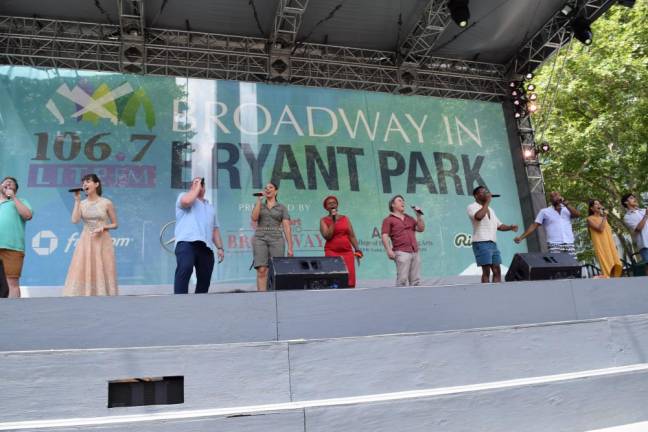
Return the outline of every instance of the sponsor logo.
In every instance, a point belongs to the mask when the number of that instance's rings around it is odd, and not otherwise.
[[[65,249],[64,248],[64,253],[68,253],[75,248],[80,238],[80,232],[74,232],[68,237]],[[128,247],[134,239],[127,237],[113,237],[112,240],[113,246],[117,248],[121,248]]]
[[[160,234],[160,243],[163,249],[169,253],[174,255],[175,249],[175,238],[174,233],[176,220],[166,223],[162,228]]]
[[[454,246],[457,248],[468,248],[472,246],[472,238],[471,234],[463,233],[457,233],[454,238]]]
[[[87,80],[82,80],[79,84],[70,89],[65,83],[58,87],[55,95],[46,102],[46,107],[61,125],[65,123],[65,118],[57,102],[65,101],[74,103],[74,111],[69,117],[78,121],[90,122],[96,125],[100,119],[106,119],[116,125],[119,121],[130,127],[134,127],[139,109],[143,109],[146,124],[150,131],[156,124],[154,106],[143,88],[135,89],[128,82],[124,83],[113,89],[103,82],[96,88]],[[123,104],[121,98],[126,98]]]
[[[52,231],[48,230],[44,230],[39,232],[33,236],[31,246],[32,244],[32,248],[36,254],[42,256],[46,256],[50,255],[57,249],[58,245],[58,238]]]

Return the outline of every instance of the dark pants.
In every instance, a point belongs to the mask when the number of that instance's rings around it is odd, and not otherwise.
[[[174,294],[187,294],[189,282],[195,266],[197,276],[196,293],[208,293],[210,282],[215,260],[214,255],[211,249],[207,247],[205,243],[201,241],[189,242],[181,241],[176,244],[175,251],[177,266],[175,273],[174,290]]]

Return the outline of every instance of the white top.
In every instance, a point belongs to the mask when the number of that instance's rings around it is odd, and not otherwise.
[[[480,220],[475,219],[475,215],[483,206],[477,202],[473,202],[472,204],[468,205],[467,210],[468,215],[472,223],[473,229],[472,242],[490,241],[495,242],[496,238],[497,228],[503,224],[498,218],[492,208],[489,208],[490,216],[488,213]]]
[[[571,221],[571,214],[567,208],[561,203],[560,213],[552,206],[542,209],[538,214],[534,222],[543,225],[546,233],[548,243],[565,244],[563,243],[574,244],[574,238]]]
[[[646,209],[636,209],[634,210],[628,210],[624,216],[623,220],[626,226],[631,230],[633,238],[636,242],[639,249],[648,248],[648,223],[645,224],[643,228],[640,232],[636,232],[635,230],[637,226],[641,221],[646,213]]]

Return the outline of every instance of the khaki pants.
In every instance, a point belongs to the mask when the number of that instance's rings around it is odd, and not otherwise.
[[[420,285],[420,257],[418,252],[408,253],[410,252],[395,251],[395,260],[397,272],[396,282],[396,286],[405,286],[409,285],[414,286]]]

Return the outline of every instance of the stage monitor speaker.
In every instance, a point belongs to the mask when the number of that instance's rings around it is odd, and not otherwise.
[[[581,266],[574,257],[566,253],[517,253],[514,256],[508,271],[505,277],[505,281],[544,280],[574,278],[581,278]]]
[[[9,294],[9,288],[4,269],[4,266],[2,261],[0,258],[0,298],[7,298]]]
[[[342,257],[273,257],[270,261],[268,279],[268,290],[311,289],[348,288],[348,271]]]

